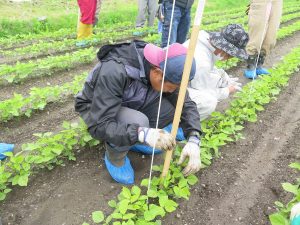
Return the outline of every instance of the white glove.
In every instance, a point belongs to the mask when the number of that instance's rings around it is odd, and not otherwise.
[[[191,175],[189,174],[195,173],[200,170],[201,165],[200,152],[200,146],[199,148],[200,141],[197,137],[193,136],[191,136],[183,149],[181,153],[180,160],[179,158],[178,164],[182,164],[185,161],[186,157],[189,157],[189,161],[186,167],[184,168],[183,173],[186,176]]]
[[[231,77],[230,75],[229,80],[230,85],[232,83],[238,82],[239,78],[237,77]]]
[[[144,143],[152,147],[154,147],[158,149],[167,151],[170,150],[174,149],[174,148],[176,145],[176,141],[174,137],[169,133],[161,129],[157,129],[144,127],[139,127],[138,132],[138,138],[139,142]]]

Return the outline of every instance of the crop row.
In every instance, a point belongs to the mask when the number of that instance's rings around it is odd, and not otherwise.
[[[253,122],[257,120],[257,111],[264,110],[263,105],[267,104],[279,94],[282,87],[286,85],[290,76],[299,69],[300,46],[284,57],[283,61],[272,70],[270,76],[264,76],[260,79],[250,83],[243,87],[243,90],[235,95],[236,99],[231,102],[230,108],[223,114],[218,112],[213,113],[211,119],[202,122],[202,128],[205,134],[202,139],[201,147],[202,151],[201,157],[204,164],[209,165],[213,156],[218,155],[218,151],[220,147],[241,137],[240,131],[243,129],[243,125],[246,121]],[[174,163],[171,165],[169,173],[163,183],[163,188],[159,190],[160,178],[155,176],[152,178],[150,191],[146,194],[142,194],[143,190],[137,186],[133,186],[131,190],[124,187],[119,196],[117,201],[113,200],[109,201],[109,206],[114,210],[112,214],[106,217],[101,211],[94,212],[92,216],[95,223],[103,223],[104,218],[106,224],[121,222],[124,224],[154,224],[157,219],[164,216],[168,212],[174,211],[178,205],[176,201],[181,198],[188,199],[190,194],[190,186],[196,183],[198,179],[194,175],[184,178],[178,167],[175,163],[181,148],[177,147]],[[82,146],[93,145],[100,143],[92,139],[87,132],[84,124],[71,124],[64,122],[64,129],[55,135],[50,133],[40,134],[36,142],[23,145],[22,152],[15,155],[8,153],[8,160],[0,163],[0,198],[4,199],[6,194],[11,191],[9,184],[14,185],[26,186],[30,175],[39,168],[47,167],[51,167],[57,164],[61,164],[63,159],[66,158],[71,160],[75,159],[75,150]],[[149,180],[145,179],[141,182],[141,186],[147,186]],[[161,171],[162,166],[155,166],[154,171]],[[151,204],[147,206],[147,199],[150,199]]]
[[[282,87],[286,85],[290,77],[295,71],[299,71],[300,61],[299,63],[300,51],[300,47],[299,46],[284,58],[283,62],[278,65],[271,71],[271,75],[262,77],[262,79],[247,84],[240,93],[235,94],[236,99],[232,101],[229,109],[223,114],[219,112],[213,113],[212,118],[202,123],[202,128],[205,134],[201,142],[201,159],[208,166],[213,156],[218,156],[220,147],[241,137],[240,130],[242,130],[245,122],[257,122],[257,111],[262,111],[264,105],[275,99],[280,92]],[[163,181],[157,176],[152,177],[150,189],[145,195],[141,194],[146,192],[139,187],[134,185],[131,189],[124,187],[116,200],[110,200],[108,203],[113,212],[106,217],[102,211],[96,211],[92,213],[92,219],[95,224],[131,225],[136,224],[151,225],[160,224],[160,218],[164,217],[166,213],[175,211],[178,206],[177,200],[182,198],[188,199],[190,195],[189,187],[197,182],[197,177],[193,176],[184,177],[176,164],[179,157],[179,152],[177,152],[171,166],[167,176]],[[292,187],[297,199],[299,197],[299,184]],[[144,178],[141,183],[141,187],[147,187],[149,180]],[[155,166],[155,171],[162,172],[162,166]],[[136,197],[137,192],[140,198]],[[85,225],[89,223],[83,223]]]
[[[72,92],[66,87],[70,87],[68,83],[60,87],[33,88],[28,97],[24,97],[18,93],[12,98],[0,102],[0,121],[5,122],[15,117],[25,115],[29,117],[33,110],[43,110],[46,105],[50,102],[55,102],[59,101],[68,95],[77,93],[75,90],[79,91],[82,84],[82,79],[75,79],[72,85],[74,87]],[[54,58],[53,63],[45,64],[42,59],[40,63],[33,63],[25,70],[20,68],[11,67],[5,71],[0,69],[0,82],[2,76],[7,77],[2,74],[13,74],[10,76],[20,80],[21,74],[31,77],[45,74],[41,68],[43,68],[47,71],[46,75],[54,74],[60,68],[66,69],[65,65],[69,68],[81,62],[85,64],[94,60],[94,51],[91,47],[90,49],[81,50],[81,52],[75,52],[78,56],[72,57],[68,54],[65,56],[58,56],[61,57],[65,57],[64,60],[61,58]],[[278,39],[282,39],[291,35],[296,31],[300,29],[300,21],[296,22],[296,23],[280,29]],[[225,62],[218,62],[217,67],[225,69],[229,69],[237,65],[239,61],[236,57]],[[76,58],[74,61],[68,60],[69,56],[72,60]],[[32,69],[34,73],[30,73]],[[82,75],[78,75],[78,77],[82,77]],[[9,71],[10,68],[14,71]],[[17,75],[13,73],[20,73]]]
[[[50,56],[46,58],[35,60],[37,61],[30,61],[26,63],[18,63],[14,65],[0,65],[0,85],[13,82],[15,83],[23,81],[30,78],[41,76],[48,76],[53,74],[59,71],[66,70],[73,68],[76,66],[92,62],[95,58],[95,50],[92,46],[91,48],[84,49],[71,53],[67,53],[64,55],[54,56]]]
[[[43,110],[46,106],[48,104],[52,102],[64,101],[68,97],[77,93],[82,89],[82,85],[84,81],[87,76],[87,73],[83,73],[83,74],[75,76],[73,81],[65,83],[66,84],[39,88],[31,88],[31,90],[28,97],[25,97],[19,94],[14,94],[13,98],[0,102],[0,122],[6,122],[14,117],[18,117],[24,115],[28,116],[29,118],[34,110]]]
[[[11,57],[11,61],[16,61],[22,59],[26,59],[51,54],[55,54],[67,51],[75,50],[79,47],[76,47],[76,39],[65,39],[61,41],[53,41],[45,39],[47,40],[42,40],[37,43],[36,44],[20,48],[9,50],[0,50],[0,54],[6,57]],[[110,33],[100,32],[92,38],[89,46],[93,46],[109,42],[109,41],[113,41],[127,37],[132,37],[133,29],[118,31],[114,28]],[[231,19],[223,19],[219,22],[207,25],[203,25],[203,29],[210,31],[214,31],[219,29],[225,26],[229,23],[233,22]],[[287,14],[282,17],[282,20],[285,22],[298,17],[299,13],[294,14]],[[247,15],[239,18],[234,19],[235,23],[240,23],[245,24],[247,20]],[[152,28],[144,28],[145,35],[152,31]]]
[[[269,218],[272,225],[286,225],[290,224],[290,220],[291,208],[296,204],[300,202],[300,176],[294,184],[288,183],[282,183],[282,187],[285,191],[293,194],[293,198],[285,205],[282,203],[278,201],[275,202],[276,207],[277,205],[278,212],[270,215]],[[288,166],[300,172],[300,163],[293,163]]]

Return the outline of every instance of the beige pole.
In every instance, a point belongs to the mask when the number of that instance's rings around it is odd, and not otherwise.
[[[176,109],[173,122],[171,134],[175,137],[176,137],[177,132],[181,115],[187,87],[189,79],[189,75],[191,70],[192,63],[199,32],[203,13],[205,4],[205,0],[199,0],[195,17],[192,31],[188,49],[187,55],[184,68],[183,75],[180,87],[179,94],[177,102]],[[172,157],[173,150],[166,152],[163,170],[161,176],[163,181],[167,174],[170,166],[170,164]]]

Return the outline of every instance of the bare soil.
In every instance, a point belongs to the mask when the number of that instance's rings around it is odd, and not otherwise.
[[[279,184],[287,181],[292,182],[298,175],[288,167],[289,163],[300,160],[299,142],[300,132],[300,73],[296,73],[291,79],[288,86],[283,91],[276,102],[269,104],[263,112],[258,115],[259,122],[252,124],[247,124],[243,132],[246,139],[228,145],[221,149],[221,157],[214,160],[212,166],[199,172],[197,175],[201,181],[191,189],[192,195],[189,201],[182,201],[178,210],[163,219],[163,224],[222,225],[249,224],[269,224],[267,216],[275,211],[273,202],[277,200],[287,200],[291,197],[285,194]],[[0,214],[3,225],[78,225],[85,221],[90,221],[90,213],[96,210],[102,210],[108,213],[107,201],[116,198],[122,187],[111,179],[104,165],[102,146],[92,148],[80,149],[77,153],[77,162],[66,162],[63,167],[57,167],[51,171],[40,171],[30,180],[28,188],[14,187],[12,192],[5,201],[0,203]],[[63,120],[75,120],[79,117],[74,113],[72,99],[68,99],[62,104],[51,104],[44,110],[27,119],[22,118],[18,121],[5,124],[1,124],[0,135],[3,141],[16,143],[18,149],[21,143],[32,141],[32,133],[59,130]],[[293,48],[299,45],[300,31],[291,37],[279,42],[272,54],[267,61],[268,67],[278,61]],[[150,157],[130,152],[129,156],[136,173],[136,185],[144,178],[148,177],[150,165]],[[240,77],[243,84],[250,81],[241,77],[243,63],[240,68],[232,69],[230,73]],[[223,102],[218,109],[222,110],[228,106],[228,102]],[[162,156],[155,157],[155,163],[162,163]]]

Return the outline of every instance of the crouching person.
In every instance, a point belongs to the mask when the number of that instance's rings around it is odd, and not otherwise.
[[[89,133],[96,139],[103,141],[106,149],[105,156],[105,163],[109,173],[115,181],[125,184],[134,184],[134,172],[127,154],[130,149],[145,154],[152,154],[152,148],[156,142],[156,153],[174,148],[176,142],[172,135],[161,128],[169,128],[173,119],[178,95],[178,88],[181,81],[187,50],[180,44],[174,44],[169,47],[169,53],[167,59],[166,71],[158,127],[161,129],[155,129],[159,104],[159,98],[162,82],[164,65],[166,58],[166,51],[156,46],[140,41],[134,41],[130,43],[103,46],[97,54],[99,62],[90,73],[81,92],[76,97],[75,109],[81,116],[87,125]],[[190,160],[183,172],[186,175],[197,172],[200,168],[201,163],[200,156],[200,119],[196,105],[189,97],[187,92],[185,99],[180,127],[177,139],[182,139],[186,137],[188,141],[183,150],[179,163],[182,163],[187,156]],[[195,72],[195,60],[189,78],[193,79]]]
[[[219,102],[229,97],[229,94],[233,93],[241,89],[241,83],[238,83],[238,78],[229,77],[223,69],[217,69],[214,64],[218,61],[225,61],[233,57],[236,57],[242,60],[246,60],[248,56],[245,50],[245,47],[249,39],[248,35],[240,25],[236,24],[230,24],[225,27],[219,32],[213,32],[209,33],[204,30],[200,31],[194,55],[196,62],[196,69],[195,78],[190,82],[189,91],[190,97],[196,103],[202,120],[208,117],[215,110],[218,103]],[[189,40],[184,43],[185,47],[189,45]]]

